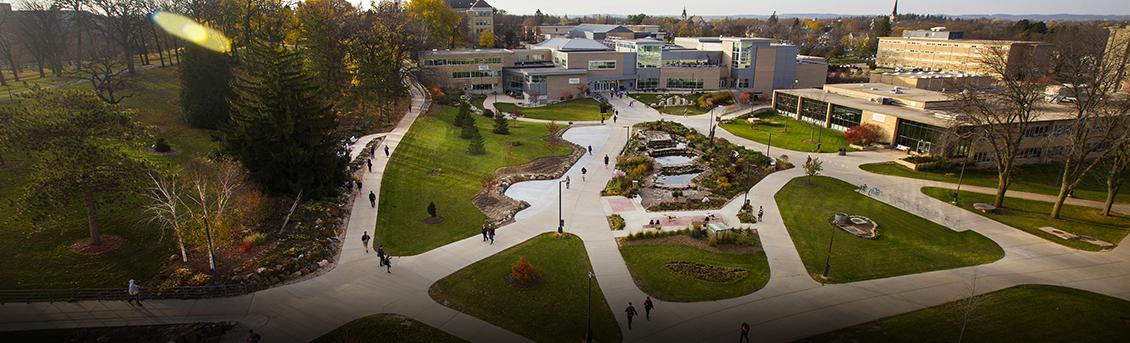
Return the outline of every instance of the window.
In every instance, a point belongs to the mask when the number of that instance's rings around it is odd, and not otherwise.
[[[742,68],[740,69],[749,68],[752,64],[752,42],[734,42],[732,50],[732,68]]]
[[[503,60],[499,57],[482,57],[478,58],[449,58],[445,59],[441,58],[424,60],[424,66],[430,66],[455,65],[493,64],[501,64]]]
[[[1037,147],[1032,147],[1034,148],[1029,148],[1020,150],[1017,155],[1017,158],[1036,158],[1040,157],[1042,152],[1041,148]]]
[[[750,87],[750,83],[749,79],[737,79],[737,88],[748,88]]]
[[[497,71],[473,71],[471,72],[453,72],[451,77],[458,79],[467,78],[490,77],[496,77],[501,74]]]
[[[797,113],[797,104],[799,100],[797,96],[784,93],[776,92],[775,95],[775,108],[779,113],[784,114],[789,114],[791,117]]]
[[[805,98],[801,100],[801,110],[799,119],[824,126],[827,118],[827,103],[822,101]]]
[[[588,62],[588,70],[603,70],[616,69],[616,60],[594,60]]]
[[[636,89],[655,89],[659,88],[659,78],[637,78]]]
[[[723,79],[719,79],[719,88],[725,88],[726,86],[726,79],[722,78]]]
[[[472,90],[493,90],[494,88],[494,84],[473,84],[472,86]]]
[[[974,163],[979,163],[990,162],[992,158],[993,154],[990,152],[986,152],[982,151],[984,152],[978,152],[974,154],[973,159]]]
[[[852,127],[860,125],[862,117],[862,110],[837,105],[833,105],[832,107],[831,128],[842,131],[845,131]]]
[[[941,128],[934,126],[903,119],[900,119],[897,126],[896,137],[896,144],[908,147],[920,152],[928,152],[933,143],[944,132]]]
[[[1056,137],[1061,137],[1066,135],[1070,133],[1073,129],[1073,124],[1063,124],[1065,125],[1057,126],[1054,133],[1055,138]]]
[[[636,51],[637,57],[637,67],[642,68],[655,68],[659,67],[661,58],[661,45],[640,45]]]
[[[1033,127],[1029,127],[1025,133],[1025,137],[1042,137],[1048,135],[1048,126],[1035,126]]]
[[[710,63],[709,59],[681,59],[679,60],[667,60],[663,61],[665,67],[712,67],[717,66]]]
[[[542,75],[529,75],[527,79],[527,83],[532,84],[542,84],[546,83],[546,76]]]
[[[703,79],[695,79],[673,78],[667,78],[667,88],[672,89],[703,89]]]

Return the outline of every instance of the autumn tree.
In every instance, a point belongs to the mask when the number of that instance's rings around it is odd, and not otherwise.
[[[537,271],[529,262],[525,256],[520,256],[518,260],[512,265],[512,269],[508,279],[515,285],[521,287],[531,287],[537,285],[541,278]]]
[[[145,133],[142,127],[135,122],[129,112],[105,103],[89,91],[66,89],[39,89],[20,96],[24,99],[14,106],[0,107],[0,112],[7,110],[13,124],[2,129],[10,134],[16,148],[36,154],[38,161],[32,166],[28,183],[20,202],[21,211],[35,219],[57,219],[61,217],[56,212],[77,201],[86,209],[90,245],[99,246],[102,242],[98,218],[98,203],[103,199],[130,191],[148,168],[147,164],[136,152],[139,140]]]
[[[495,43],[494,37],[493,33],[489,30],[485,30],[480,33],[478,39],[478,43],[480,47],[489,48],[494,47]]]
[[[867,145],[881,138],[882,128],[874,124],[867,123],[867,124],[860,125],[850,128],[844,132],[844,137],[853,144],[860,145]]]
[[[413,0],[406,5],[405,10],[411,18],[417,21],[423,26],[426,45],[433,48],[441,48],[445,47],[452,48],[459,35],[458,30],[462,17],[442,0]]]

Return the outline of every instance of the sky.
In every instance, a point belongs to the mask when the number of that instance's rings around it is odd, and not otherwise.
[[[894,0],[703,0],[685,1],[663,0],[503,0],[485,0],[493,6],[514,14],[531,14],[537,9],[550,14],[626,14],[645,13],[651,15],[678,15],[685,6],[689,15],[735,15],[744,14],[797,13],[873,14],[889,14]],[[899,13],[938,14],[1083,14],[1130,15],[1130,0],[901,0],[899,4]]]

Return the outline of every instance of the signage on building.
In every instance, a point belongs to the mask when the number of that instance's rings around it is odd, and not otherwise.
[[[877,113],[873,113],[871,119],[872,121],[881,122],[885,122],[886,120],[886,115],[881,114]]]
[[[490,69],[491,68],[487,65],[478,65],[478,70],[481,71],[489,71]]]
[[[570,85],[575,85],[580,84],[580,78],[570,78],[569,77],[568,82]]]

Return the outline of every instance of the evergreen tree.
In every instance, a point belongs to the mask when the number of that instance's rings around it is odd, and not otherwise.
[[[183,119],[194,127],[212,129],[218,128],[229,120],[229,106],[228,99],[231,95],[231,82],[232,74],[225,54],[212,51],[192,44],[184,46],[183,57],[179,72],[181,86],[179,98]]]
[[[234,95],[231,101],[231,126],[225,137],[225,149],[246,166],[252,179],[274,194],[296,194],[301,192],[306,196],[316,198],[331,195],[348,179],[346,169],[348,158],[342,147],[342,141],[336,132],[337,120],[323,96],[311,73],[304,68],[302,57],[295,51],[290,50],[277,41],[254,41],[243,54],[246,71],[236,77],[233,85]]]
[[[472,132],[471,130],[472,136],[470,140],[468,148],[468,153],[472,155],[481,155],[485,153],[484,139],[476,128]]]
[[[497,114],[494,118],[494,128],[493,133],[500,134],[504,135],[509,134],[509,126],[508,121],[503,114]]]
[[[776,11],[775,10],[767,20],[769,24],[777,24],[779,19],[778,19]]]
[[[460,134],[460,138],[465,139],[471,139],[474,135],[478,133],[478,129],[475,123],[474,117],[469,115],[465,115],[463,119],[462,130]]]
[[[457,114],[453,123],[454,126],[459,127],[464,126],[466,119],[470,117],[470,109],[468,104],[462,103],[459,108]]]

